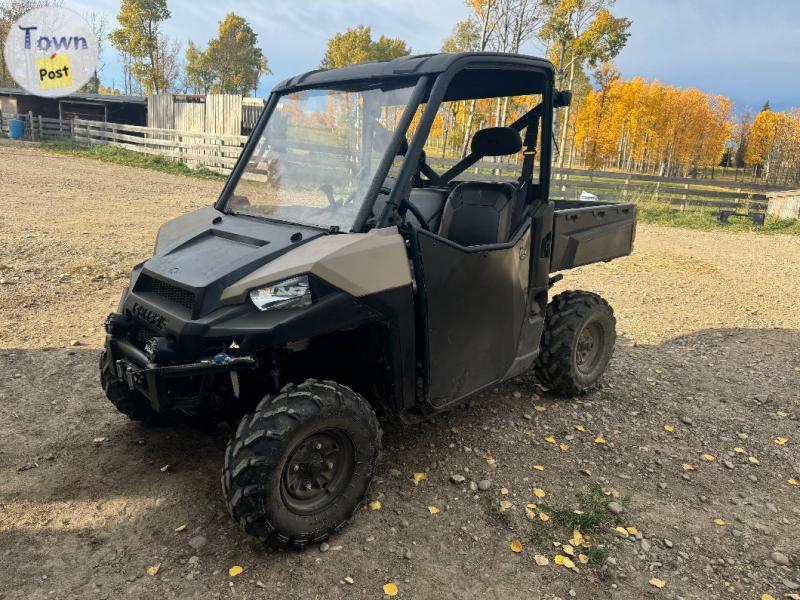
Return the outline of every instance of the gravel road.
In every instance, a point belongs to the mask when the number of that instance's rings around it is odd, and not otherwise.
[[[0,598],[383,598],[383,584],[395,583],[401,598],[585,598],[800,598],[800,565],[800,243],[799,237],[698,232],[641,225],[633,257],[567,272],[558,289],[584,289],[601,293],[615,309],[621,334],[611,366],[599,387],[580,399],[552,397],[526,374],[429,423],[407,428],[386,424],[383,462],[369,500],[380,500],[380,510],[362,509],[352,523],[326,545],[301,552],[271,552],[242,534],[226,513],[218,484],[226,435],[208,436],[182,427],[142,428],[116,413],[100,391],[96,369],[102,338],[101,321],[116,303],[131,266],[148,257],[161,222],[212,201],[222,184],[48,154],[33,146],[0,140],[0,417]],[[571,543],[574,521],[581,521],[586,545]],[[244,572],[231,578],[229,569],[238,564]]]

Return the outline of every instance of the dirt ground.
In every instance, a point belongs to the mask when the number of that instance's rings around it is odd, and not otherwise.
[[[800,591],[800,488],[789,482],[800,480],[800,237],[696,232],[640,225],[635,254],[627,259],[567,272],[559,287],[600,292],[615,308],[621,333],[610,369],[598,388],[582,398],[557,398],[541,391],[531,376],[522,376],[427,424],[404,428],[385,423],[383,462],[369,500],[380,500],[380,510],[363,509],[329,545],[300,552],[272,552],[245,536],[227,515],[218,482],[226,436],[208,436],[183,427],[141,428],[116,412],[100,391],[96,367],[102,341],[101,320],[115,305],[131,266],[149,256],[158,226],[167,219],[212,201],[222,184],[42,153],[32,146],[0,141],[0,448],[0,598],[382,598],[384,583],[396,583],[400,598],[626,598],[791,598]],[[562,523],[576,509],[608,518],[575,553],[575,569],[553,563],[574,532]],[[602,488],[600,508],[576,495]],[[607,513],[606,501],[619,503],[620,514]],[[245,570],[234,578],[227,571],[236,564]],[[614,527],[636,527],[624,538]],[[586,553],[594,564],[583,564],[577,555]],[[427,479],[414,483],[414,473],[427,473]],[[518,554],[509,547],[517,539],[522,547]]]

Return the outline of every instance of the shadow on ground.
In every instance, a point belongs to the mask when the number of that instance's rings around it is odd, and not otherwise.
[[[81,348],[42,350],[0,350],[0,541],[0,598],[167,597],[218,596],[263,597],[262,585],[286,598],[380,597],[382,583],[395,580],[406,598],[505,598],[538,593],[540,598],[564,597],[572,588],[579,598],[638,598],[650,593],[649,576],[665,576],[673,593],[722,595],[726,580],[745,596],[780,585],[781,577],[763,562],[776,542],[790,554],[800,552],[797,541],[784,531],[798,526],[798,494],[781,483],[800,470],[797,452],[771,443],[782,432],[799,439],[800,331],[722,329],[703,331],[655,346],[638,346],[622,339],[603,385],[578,401],[542,395],[530,375],[508,382],[429,423],[407,428],[385,424],[385,445],[380,475],[370,494],[384,505],[380,511],[359,511],[352,525],[331,541],[332,551],[275,554],[243,535],[229,517],[221,499],[219,476],[226,437],[207,435],[182,426],[146,428],[125,420],[103,397],[95,371],[100,351]],[[619,489],[629,500],[628,517],[660,546],[643,561],[634,547],[608,545],[618,564],[572,572],[561,568],[536,566],[533,553],[553,554],[552,548],[539,548],[521,509],[534,482],[565,503],[593,484]],[[492,491],[475,493],[447,481],[456,471],[473,480],[492,479]],[[758,471],[738,461],[731,448],[741,444],[761,462]],[[498,519],[495,506],[503,497],[517,504],[510,519]],[[707,524],[723,513],[734,526],[720,532]],[[521,538],[526,549],[519,555],[507,551],[510,538]],[[661,547],[657,540],[667,537],[689,557]],[[244,574],[232,580],[226,571],[235,563],[247,568]],[[563,452],[545,440],[550,434],[570,447]],[[714,465],[702,466],[703,451],[719,457]],[[412,473],[425,471],[429,480],[414,486]],[[698,472],[682,473],[681,463],[698,464]],[[161,564],[157,576],[147,576],[146,567]],[[735,564],[714,562],[721,556],[736,557]],[[698,546],[692,538],[720,537]],[[602,433],[607,442],[601,449],[593,440]],[[585,437],[575,431],[575,423],[585,423]],[[677,431],[669,436],[662,425],[675,424]],[[483,458],[486,451],[498,462],[492,466]],[[534,463],[546,466],[543,474],[532,471]],[[717,463],[724,459],[735,463],[730,470]],[[442,512],[434,517],[426,507],[437,506]],[[737,437],[737,432],[748,432],[747,443]]]

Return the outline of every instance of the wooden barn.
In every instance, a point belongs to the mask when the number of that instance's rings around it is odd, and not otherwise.
[[[0,113],[7,115],[26,115],[30,113],[37,117],[56,118],[68,120],[73,118],[143,126],[147,124],[147,98],[140,96],[120,96],[96,94],[76,93],[60,98],[47,98],[34,95],[20,88],[0,88]]]

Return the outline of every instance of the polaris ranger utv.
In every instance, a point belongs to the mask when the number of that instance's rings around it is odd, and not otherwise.
[[[215,205],[177,218],[160,228],[153,257],[135,267],[117,310],[106,321],[107,340],[100,367],[103,389],[117,409],[136,421],[175,420],[208,429],[217,421],[239,422],[225,455],[221,485],[229,511],[244,530],[271,545],[300,547],[324,540],[343,525],[363,500],[376,469],[381,443],[378,417],[412,424],[446,409],[470,396],[533,368],[545,387],[569,395],[581,393],[598,381],[612,356],[616,324],[609,305],[596,294],[571,290],[547,300],[554,272],[630,254],[635,232],[634,205],[551,200],[550,192],[553,109],[568,104],[569,94],[553,90],[553,68],[547,60],[520,55],[473,53],[425,55],[302,74],[277,85]],[[445,108],[467,110],[472,100],[507,109],[508,125],[477,129],[462,160],[427,160],[423,147],[440,138]],[[488,171],[477,163],[485,157],[511,157]]]

